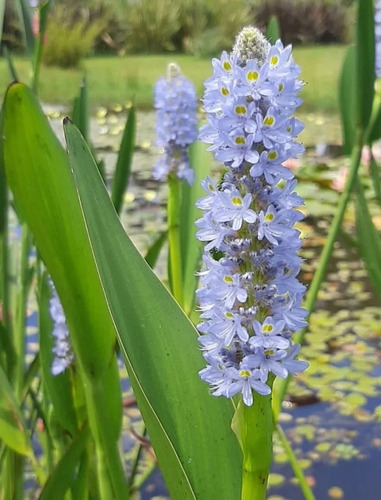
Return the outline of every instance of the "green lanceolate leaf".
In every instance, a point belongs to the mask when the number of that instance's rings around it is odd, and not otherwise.
[[[275,44],[276,41],[281,38],[280,32],[280,28],[278,18],[275,16],[271,16],[270,20],[269,20],[266,32],[266,37],[269,41],[271,44]]]
[[[78,434],[62,457],[49,477],[38,500],[50,500],[54,498],[56,500],[63,500],[67,491],[73,484],[75,480],[76,473],[80,459],[83,454],[87,440],[89,436],[89,430],[86,425]]]
[[[4,104],[4,153],[6,174],[19,209],[32,231],[39,251],[53,280],[64,309],[77,366],[83,384],[90,427],[96,444],[99,486],[107,498],[128,498],[117,442],[120,432],[122,411],[119,378],[115,352],[115,330],[102,289],[82,213],[81,204],[76,192],[74,181],[67,156],[54,134],[33,93],[24,84],[14,83],[7,91]]]
[[[89,139],[89,108],[88,97],[87,80],[85,74],[81,81],[79,91],[79,95],[75,99],[73,105],[72,116],[72,120],[76,125],[81,132],[86,141],[90,140]]]
[[[374,17],[374,7],[373,0],[358,0],[357,28],[356,29],[356,83],[357,105],[357,111],[358,123],[363,132],[367,129],[372,110],[373,99],[374,95],[375,67],[375,40]]]
[[[356,60],[355,47],[351,46],[347,50],[340,78],[339,87],[339,101],[341,121],[342,125],[343,145],[344,154],[350,155],[354,145],[356,130],[356,89],[355,85],[356,65]]]
[[[360,254],[365,264],[369,277],[381,300],[381,242],[380,237],[374,225],[371,217],[360,181],[358,181],[356,187],[356,224],[357,238]]]
[[[205,191],[201,187],[201,180],[205,179],[210,173],[211,169],[211,158],[210,153],[206,151],[206,146],[198,141],[191,145],[189,154],[190,158],[190,163],[194,170],[195,174],[195,179],[193,185],[189,186],[186,182],[182,182],[181,210],[180,215],[180,233],[183,273],[183,303],[185,312],[189,315],[194,307],[195,291],[197,287],[198,279],[195,273],[200,270],[203,247],[203,243],[197,240],[196,233],[198,229],[195,225],[196,220],[203,216],[203,212],[194,205],[198,199],[205,195]]]
[[[124,194],[127,188],[128,183],[131,170],[132,157],[133,155],[135,142],[136,120],[135,110],[132,106],[129,112],[124,131],[117,160],[112,186],[112,192],[111,197],[118,215],[120,212],[122,207]]]
[[[73,401],[72,387],[70,377],[70,371],[66,370],[62,373],[56,376],[52,374],[51,370],[54,357],[52,350],[54,346],[54,338],[52,334],[53,324],[49,311],[49,303],[51,296],[51,289],[48,283],[46,272],[42,278],[38,294],[39,316],[40,352],[40,356],[42,372],[42,378],[54,408],[56,417],[61,426],[73,436],[77,429],[77,421]]]
[[[69,168],[67,156],[54,134],[37,101],[30,90],[22,84],[17,83],[10,86],[7,92],[4,105],[4,155],[7,178],[22,216],[29,224],[41,253],[55,284],[64,308],[75,349],[87,374],[93,378],[100,377],[108,365],[114,352],[115,333],[102,297],[101,288],[89,246],[84,247],[83,243],[86,239],[86,229],[81,217],[81,208],[73,190],[73,182]]]
[[[132,385],[165,479],[173,500],[209,500],[214,497],[225,500],[239,499],[241,460],[240,450],[230,427],[234,409],[229,401],[211,397],[205,384],[200,381],[197,373],[204,365],[193,326],[132,244],[122,227],[103,184],[94,167],[94,161],[77,129],[68,122],[65,129],[71,165],[83,211],[83,215],[109,309],[113,319]]]
[[[1,366],[0,367],[0,439],[13,450],[22,455],[27,455],[31,456],[33,453],[27,430],[24,424],[22,415],[19,404],[14,394],[8,379]]]

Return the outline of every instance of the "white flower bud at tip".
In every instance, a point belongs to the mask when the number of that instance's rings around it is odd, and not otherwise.
[[[259,29],[251,26],[243,28],[237,36],[233,48],[233,54],[236,54],[241,65],[245,65],[249,59],[253,59],[257,62],[258,66],[262,66],[266,60],[270,45],[269,43]]]
[[[180,66],[176,63],[172,62],[168,64],[167,69],[167,81],[170,82],[174,80],[179,76],[181,75],[181,71]]]

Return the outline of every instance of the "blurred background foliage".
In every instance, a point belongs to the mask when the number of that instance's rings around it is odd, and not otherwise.
[[[91,54],[113,54],[166,53],[171,52],[211,57],[230,47],[236,33],[245,25],[252,24],[264,29],[271,17],[276,16],[279,22],[282,38],[285,43],[304,44],[346,43],[351,40],[354,15],[354,0],[79,0],[54,0],[49,16],[49,26],[45,41],[44,64],[64,67],[77,66],[82,57]],[[4,45],[14,52],[23,52],[23,43],[18,18],[12,0],[6,0],[6,6],[3,39]]]

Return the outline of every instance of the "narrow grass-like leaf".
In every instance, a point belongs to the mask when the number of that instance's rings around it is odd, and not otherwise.
[[[135,107],[131,107],[129,111],[119,151],[112,186],[111,198],[118,215],[122,209],[124,194],[127,188],[128,183],[131,170],[132,157],[133,155],[135,142],[136,122]]]
[[[35,46],[35,40],[32,28],[32,22],[30,14],[30,8],[28,0],[16,0],[16,5],[19,13],[20,19],[22,26],[22,30],[23,36],[25,43],[27,52],[31,62],[32,62],[34,54]]]
[[[3,25],[5,9],[5,0],[0,0],[0,44],[1,46],[1,42],[3,30]]]
[[[76,125],[87,142],[89,141],[89,106],[87,82],[86,75],[84,75],[80,83],[79,94],[74,100],[72,114],[72,120]]]
[[[8,199],[8,189],[5,175],[4,158],[3,151],[4,153],[3,142],[3,114],[0,110],[0,238],[6,229],[7,221]]]
[[[238,445],[230,428],[233,408],[228,400],[212,398],[196,374],[204,365],[197,343],[195,330],[169,293],[157,278],[129,240],[115,212],[102,182],[94,167],[94,162],[87,147],[76,128],[68,122],[65,131],[71,165],[82,207],[83,214],[106,299],[113,319],[132,385],[150,437],[158,457],[160,466],[173,500],[209,500],[215,497],[224,500],[239,498],[240,486],[241,456]]]
[[[89,436],[89,430],[87,425],[78,434],[60,460],[56,466],[53,472],[49,477],[39,497],[39,500],[64,500],[67,490],[71,487],[75,480],[76,472],[79,466],[79,462],[85,448],[85,446]]]
[[[13,450],[22,455],[32,456],[33,453],[27,430],[23,421],[23,417],[20,408],[19,403],[14,395],[13,390],[3,369],[0,364],[0,439]]]
[[[166,242],[168,235],[168,234],[165,230],[164,232],[160,233],[156,239],[153,243],[149,248],[145,256],[145,259],[148,265],[149,265],[153,270],[159,257],[161,251],[165,242]]]
[[[368,125],[371,114],[374,94],[375,68],[375,39],[374,16],[374,5],[373,0],[358,0],[357,26],[356,29],[356,80],[357,108],[358,123],[364,132]]]
[[[12,80],[14,81],[18,80],[18,77],[16,69],[14,65],[12,56],[9,50],[4,46],[2,50],[3,50],[3,53],[8,65],[9,72]]]
[[[352,151],[355,142],[356,124],[356,88],[355,84],[356,66],[356,54],[354,46],[350,46],[347,50],[342,69],[339,85],[339,99],[340,113],[342,128],[342,136],[344,154],[350,155]]]
[[[360,254],[363,260],[368,273],[368,275],[375,288],[380,299],[381,299],[381,241],[380,236],[374,225],[371,217],[360,181],[358,181],[356,185],[356,224],[357,238]]]
[[[56,417],[61,426],[73,436],[77,429],[77,421],[73,401],[72,386],[70,378],[70,371],[66,370],[62,373],[56,376],[52,375],[51,369],[54,357],[52,350],[54,346],[54,338],[52,334],[53,324],[49,311],[49,303],[51,296],[51,289],[48,283],[46,273],[40,283],[38,298],[39,311],[40,355],[43,381],[55,410]]]
[[[46,1],[39,6],[38,13],[38,21],[39,25],[38,32],[36,35],[34,50],[33,55],[33,79],[32,88],[37,92],[39,80],[40,67],[41,65],[44,40],[48,19],[48,15],[53,2],[49,0],[50,1]]]
[[[195,221],[202,216],[202,211],[195,206],[196,202],[200,197],[205,196],[205,192],[201,186],[201,180],[205,179],[210,173],[211,169],[211,158],[210,153],[206,151],[206,146],[197,140],[189,149],[190,163],[195,172],[195,180],[192,186],[182,181],[181,211],[180,216],[180,233],[183,271],[183,304],[185,312],[189,315],[194,307],[195,291],[197,287],[198,279],[195,273],[200,270],[203,245],[196,237],[197,228],[195,225]]]
[[[373,187],[375,192],[376,198],[380,206],[381,206],[381,187],[380,168],[378,163],[375,159],[373,155],[374,154],[371,154],[370,163],[370,173],[373,184]]]

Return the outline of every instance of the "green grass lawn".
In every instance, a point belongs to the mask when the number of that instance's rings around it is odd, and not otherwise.
[[[199,97],[203,93],[203,81],[211,75],[211,64],[209,59],[200,59],[192,56],[180,55],[148,55],[144,56],[102,57],[89,58],[84,61],[81,68],[67,70],[43,67],[41,71],[40,90],[41,100],[50,103],[70,103],[77,93],[80,80],[85,70],[88,80],[91,105],[110,105],[133,100],[139,108],[152,108],[152,87],[157,78],[165,73],[167,63],[173,61],[179,63],[184,74],[195,83]],[[337,84],[345,51],[345,46],[315,46],[317,47],[295,48],[294,53],[295,59],[302,69],[302,79],[308,84],[303,88],[304,111],[330,111],[337,112]],[[21,58],[15,58],[15,64],[20,80],[28,82],[30,72],[28,60]],[[0,57],[0,95],[2,96],[10,80],[6,61]]]

